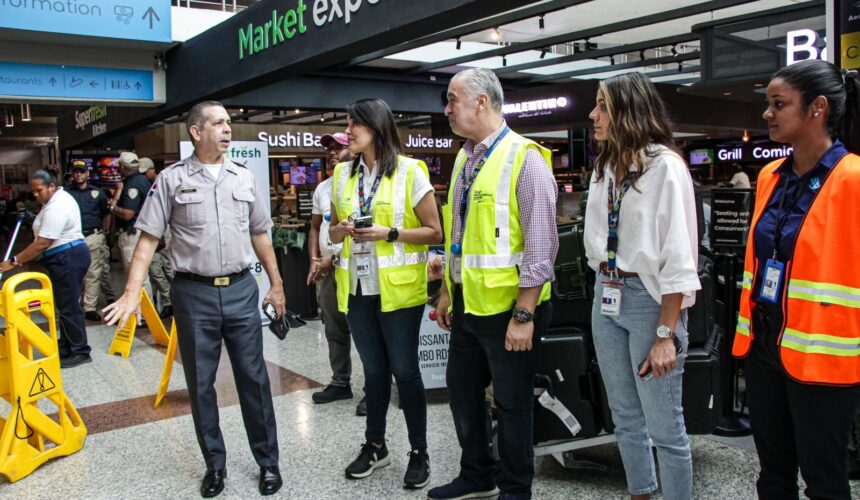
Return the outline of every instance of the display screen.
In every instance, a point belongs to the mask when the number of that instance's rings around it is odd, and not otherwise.
[[[689,154],[689,164],[692,166],[699,165],[714,164],[714,149],[697,149],[695,150],[691,150]]]
[[[319,159],[293,159],[279,162],[279,166],[284,185],[302,186],[313,185],[318,184],[318,173],[323,162]]]
[[[439,157],[426,156],[419,158],[427,164],[428,171],[430,175],[441,175],[441,158]]]
[[[90,173],[89,182],[100,187],[115,187],[117,182],[122,181],[122,175],[119,169],[118,155],[71,155],[69,158],[69,172],[71,169],[71,165],[76,161],[83,161],[87,166]]]

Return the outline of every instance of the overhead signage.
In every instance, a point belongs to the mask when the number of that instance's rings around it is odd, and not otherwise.
[[[732,189],[712,189],[711,194],[711,226],[709,230],[713,247],[746,247],[750,229],[754,197],[754,190]]]
[[[793,150],[790,146],[772,143],[766,143],[764,144],[751,144],[723,146],[719,146],[715,147],[716,162],[735,162],[758,161],[770,161],[788,156]]]
[[[540,116],[545,116],[553,114],[554,110],[566,108],[570,105],[570,100],[563,96],[553,97],[519,102],[507,103],[503,105],[502,112],[506,115],[510,114],[514,115],[518,118],[526,118]]]
[[[860,69],[860,3],[856,0],[837,0],[838,9],[837,12],[837,38],[839,41],[839,52],[840,58],[838,64],[844,69]]]
[[[225,154],[226,158],[248,169],[254,175],[257,191],[257,196],[268,196],[269,190],[269,155],[268,146],[265,142],[249,141],[232,141],[228,150]],[[259,288],[258,309],[264,324],[268,322],[268,318],[262,313],[262,302],[271,287],[269,278],[260,261],[254,258],[249,267],[251,273],[255,278]],[[179,141],[180,158],[188,158],[193,154],[194,148],[191,141]],[[261,204],[267,212],[271,210],[269,202]],[[271,214],[267,213],[266,218],[270,218]]]
[[[305,17],[308,6],[303,0],[297,0],[294,8],[290,8],[280,11],[276,9],[271,11],[271,19],[258,24],[252,22],[240,28],[237,33],[238,45],[238,55],[240,60],[264,51],[272,47],[285,43],[298,35],[304,34],[308,29]],[[353,14],[357,13],[363,4],[375,5],[381,0],[344,0],[343,4],[338,0],[313,0],[311,17],[313,25],[320,27],[339,22],[348,25],[351,21]]]
[[[0,96],[64,99],[83,99],[105,101],[154,101],[153,71],[142,70],[18,63],[0,62]]]
[[[812,59],[818,59],[827,60],[827,47],[818,48],[819,37],[817,32],[811,29],[790,30],[786,35],[786,65],[790,65],[803,60]],[[799,57],[801,54],[805,54],[805,56]]]
[[[0,28],[31,31],[167,43],[171,43],[171,0],[0,0]]]
[[[436,138],[423,136],[420,134],[415,135],[409,134],[404,145],[405,149],[452,149],[454,138]]]
[[[324,148],[320,142],[321,134],[308,131],[286,131],[282,133],[273,133],[263,130],[257,133],[257,140],[268,143],[270,148]],[[407,134],[404,148],[408,150],[428,149],[439,150],[451,150],[454,146],[454,138],[435,138],[420,134]],[[237,132],[237,128],[234,124],[234,137]],[[327,131],[323,133],[334,133]]]

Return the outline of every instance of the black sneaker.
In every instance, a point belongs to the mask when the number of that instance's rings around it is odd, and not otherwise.
[[[70,368],[78,366],[84,364],[89,363],[93,360],[89,354],[74,354],[67,357],[60,359],[60,364],[61,368]]]
[[[404,487],[408,489],[419,489],[424,487],[428,484],[430,475],[429,456],[425,450],[413,450],[408,453],[410,458],[404,478]]]
[[[391,461],[387,448],[383,442],[383,447],[379,448],[369,442],[362,445],[359,456],[346,468],[345,472],[347,479],[361,479],[370,476],[375,469],[389,465]]]
[[[344,386],[332,385],[330,384],[321,391],[316,392],[312,394],[312,400],[317,404],[323,404],[332,402],[338,400],[349,399],[353,397],[353,394],[349,386]]]
[[[91,321],[101,321],[101,316],[95,311],[86,311],[85,314],[85,319]]]
[[[367,414],[367,405],[366,396],[364,396],[359,403],[356,408],[356,412],[355,412],[357,416],[366,416]]]

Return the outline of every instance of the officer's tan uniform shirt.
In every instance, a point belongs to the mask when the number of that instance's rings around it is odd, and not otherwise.
[[[254,177],[250,171],[225,158],[217,181],[194,155],[170,166],[158,175],[140,212],[135,227],[160,239],[169,224],[171,233],[171,243],[168,247],[171,262],[175,271],[215,277],[238,272],[249,267],[255,257],[249,236],[267,231],[274,225],[264,204],[268,202],[268,193],[258,194]]]

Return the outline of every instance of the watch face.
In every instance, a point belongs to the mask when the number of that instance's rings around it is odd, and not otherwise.
[[[662,325],[658,326],[658,327],[656,332],[658,337],[664,338],[668,338],[671,334],[672,333],[669,327]]]

